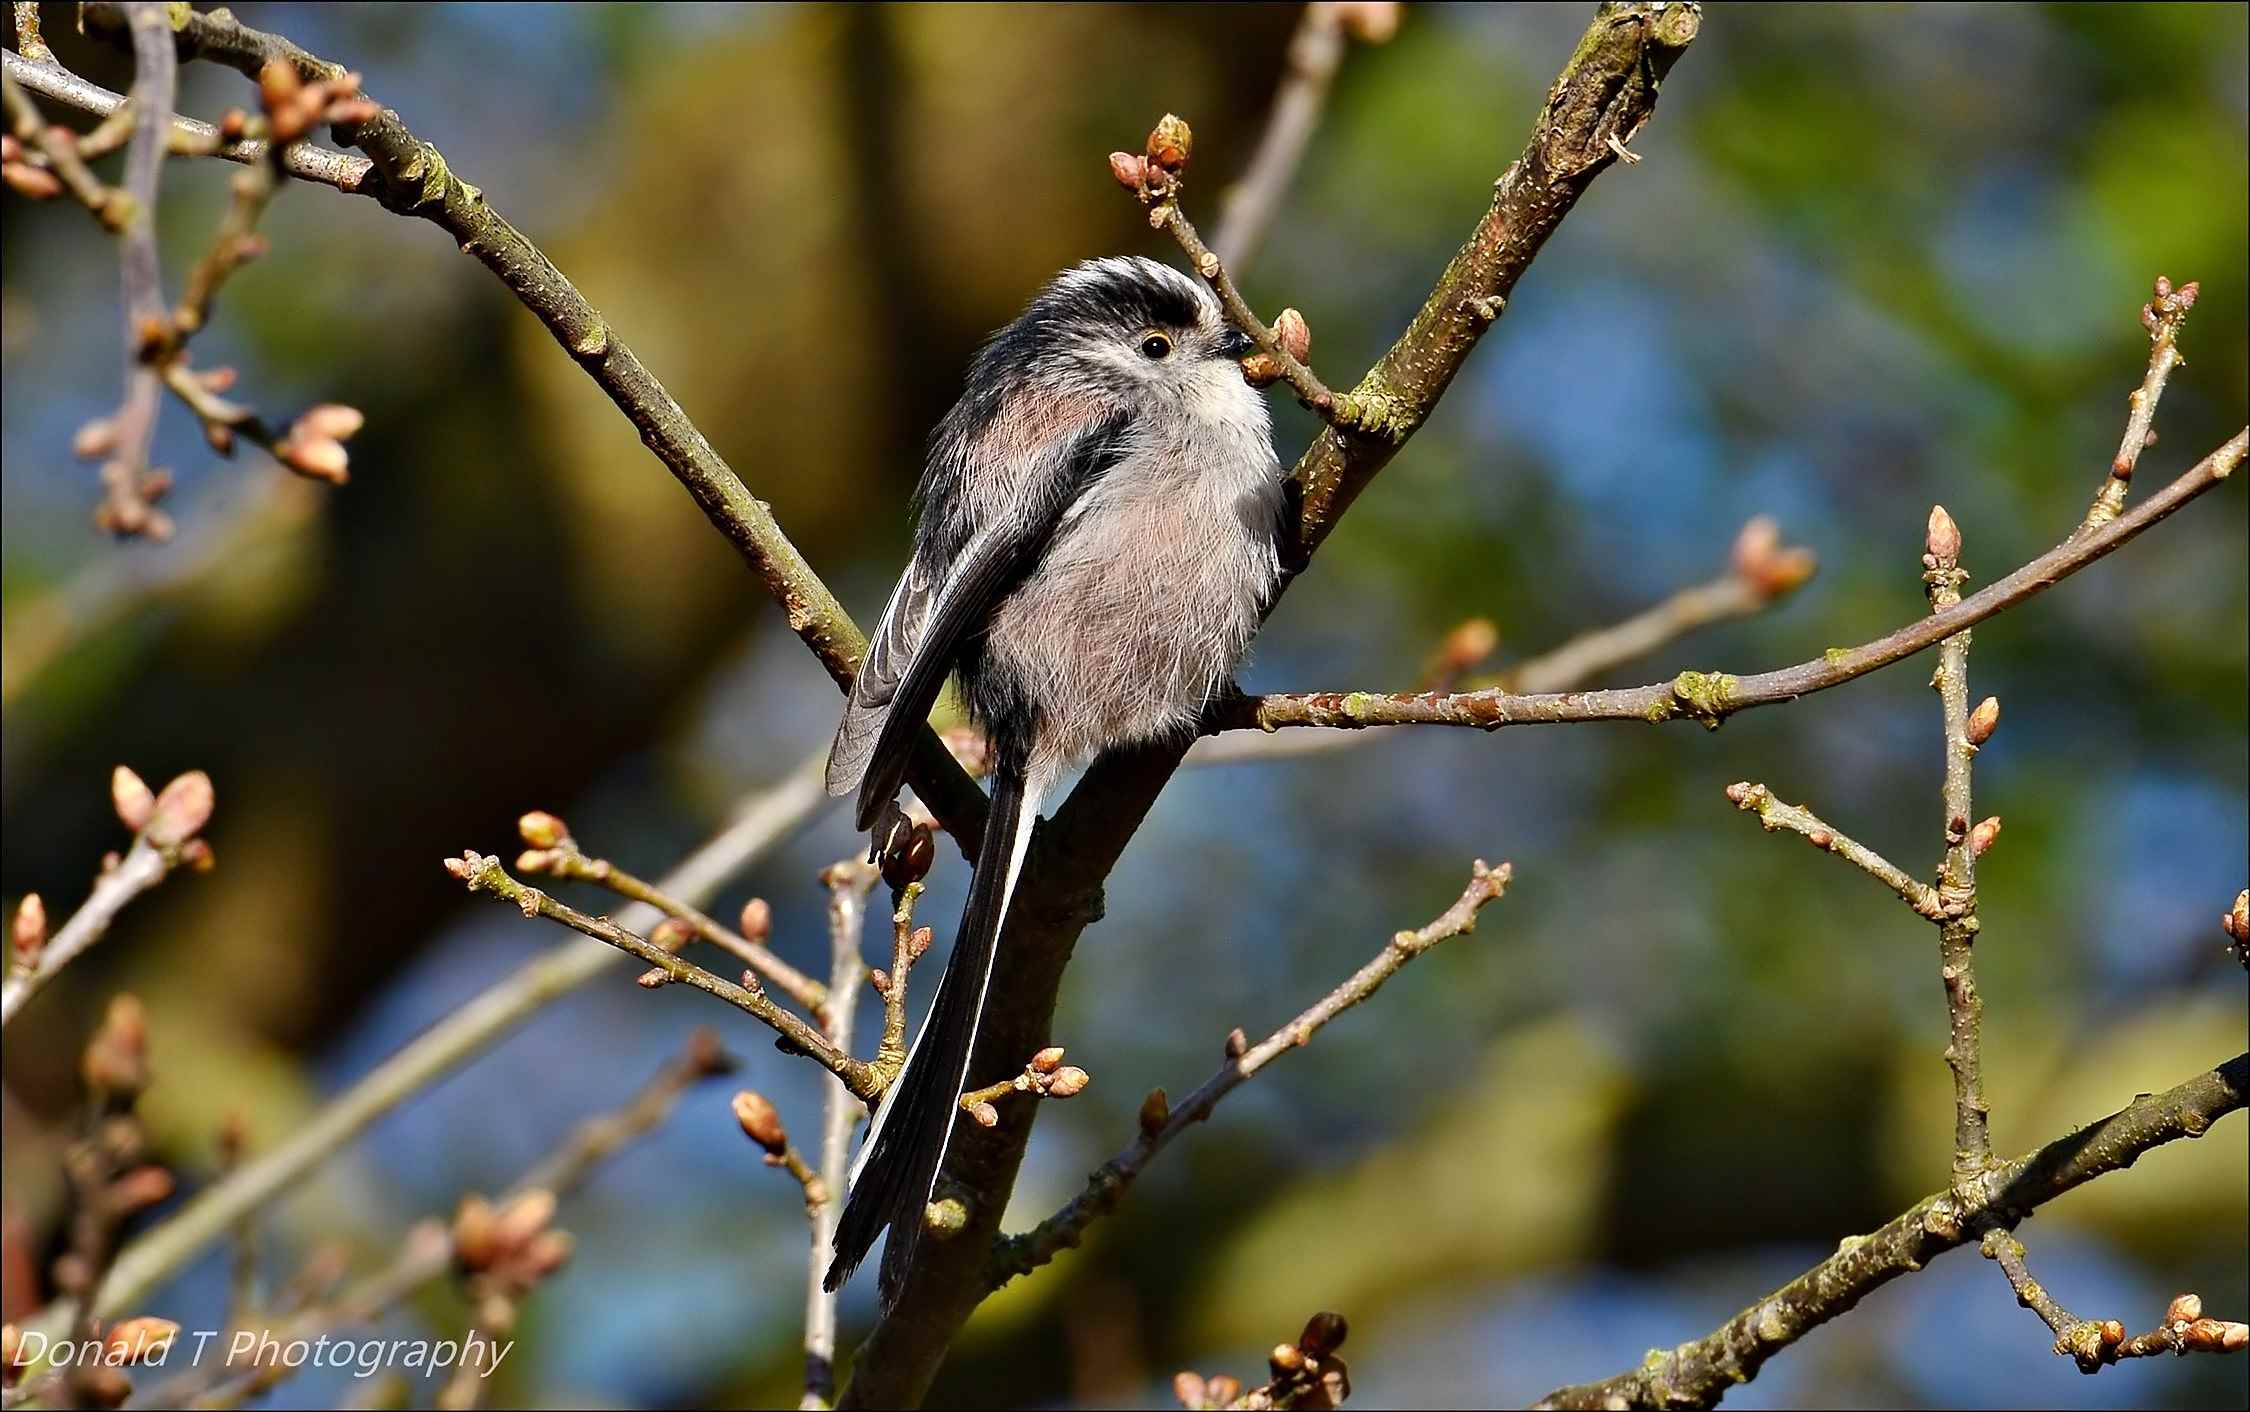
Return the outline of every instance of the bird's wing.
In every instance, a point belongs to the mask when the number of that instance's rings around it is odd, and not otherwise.
[[[994,606],[1039,562],[1064,514],[1125,452],[1131,418],[1117,413],[1093,420],[1048,453],[1060,457],[1062,471],[1029,478],[1047,488],[1024,514],[983,526],[945,565],[935,564],[919,550],[895,589],[854,682],[830,754],[825,785],[832,796],[858,790],[857,827],[867,830],[900,790],[916,738],[958,658],[961,644],[982,627]]]

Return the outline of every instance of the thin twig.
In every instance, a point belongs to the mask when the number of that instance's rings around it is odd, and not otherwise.
[[[833,1047],[819,1031],[763,993],[714,974],[609,919],[588,915],[561,903],[539,889],[528,887],[509,875],[498,859],[470,852],[446,861],[446,868],[472,892],[485,892],[517,906],[525,917],[545,917],[634,956],[676,983],[684,984],[725,1001],[771,1027],[793,1046],[834,1074],[862,1098],[871,1099],[880,1091],[868,1066]]]
[[[1710,580],[1677,590],[1659,603],[1614,624],[1590,630],[1484,678],[1465,681],[1457,689],[1517,694],[1566,692],[1706,626],[1755,615],[1775,607],[1813,577],[1818,561],[1809,548],[1783,545],[1778,527],[1769,517],[1758,516],[1744,525],[1734,541],[1728,568]],[[1340,732],[1306,733],[1230,731],[1198,740],[1186,762],[1196,766],[1333,753],[1376,738],[1370,733]],[[1423,681],[1423,687],[1455,691],[1450,681]]]
[[[2079,1185],[2129,1166],[2147,1151],[2175,1140],[2203,1136],[2217,1120],[2250,1101],[2250,1054],[2243,1054],[2164,1093],[2144,1096],[2106,1119],[2057,1139],[2023,1158],[1994,1166],[1971,1186],[1969,1205],[1953,1187],[1937,1192],[1868,1236],[1847,1239],[1830,1258],[1750,1306],[1705,1337],[1651,1354],[1636,1367],[1601,1381],[1556,1389],[1537,1406],[1564,1409],[1678,1409],[1714,1406],[1727,1391],[1754,1378],[1766,1360],[1895,1278],[1917,1271],[1944,1251],[1979,1240],[1978,1218],[1988,1211],[2011,1225]]]
[[[53,63],[53,56],[43,37],[37,0],[13,0],[13,15],[18,50],[28,59],[41,62]]]
[[[1254,259],[1303,158],[1348,45],[1339,7],[1328,0],[1314,0],[1305,6],[1286,51],[1283,78],[1260,142],[1240,180],[1221,198],[1222,220],[1213,247],[1226,268],[1241,269]]]
[[[2030,1273],[2023,1244],[2008,1230],[1988,1230],[1981,1243],[1982,1253],[1999,1264],[2022,1306],[2031,1310],[2055,1333],[2054,1351],[2073,1358],[2082,1372],[2092,1374],[2123,1359],[2195,1352],[2238,1352],[2250,1346],[2250,1325],[2204,1317],[2200,1297],[2185,1293],[2173,1299],[2162,1322],[2151,1332],[2129,1338],[2121,1321],[2082,1319],[2070,1312]]]
[[[780,958],[766,946],[724,926],[703,911],[603,859],[589,857],[567,836],[550,845],[527,850],[518,860],[519,870],[546,876],[592,882],[628,900],[638,902],[689,925],[698,937],[735,957],[792,998],[820,1021],[833,991]]]
[[[1976,748],[1968,739],[1969,702],[1967,672],[1971,633],[1962,630],[1944,639],[1931,685],[1939,694],[1943,722],[1944,758],[1941,829],[1946,845],[1937,889],[1941,910],[1939,951],[1941,976],[1947,1000],[1949,1042],[1944,1056],[1954,1078],[1955,1101],[1954,1180],[1958,1187],[1976,1179],[1993,1161],[1981,1067],[1982,1000],[1976,984],[1974,946],[1979,930],[1974,861],[1980,849],[1973,824],[1972,761]],[[1925,579],[1933,615],[1941,615],[1961,605],[1960,590],[1968,575],[1960,566],[1962,535],[1943,507],[1935,507],[1929,519]]]
[[[766,504],[754,496],[669,393],[554,263],[495,209],[481,190],[458,177],[438,150],[415,135],[394,110],[383,109],[367,121],[337,125],[336,136],[368,154],[374,169],[355,189],[394,211],[432,222],[499,278],[638,428],[644,441],[757,573],[795,631],[841,686],[854,679],[865,636],[782,530]],[[281,37],[244,26],[225,10],[203,12],[181,9],[174,35],[181,52],[223,63],[253,77],[272,59],[288,62],[308,81],[335,81],[348,72]],[[908,780],[955,838],[980,837],[986,799],[930,731],[917,740]],[[86,3],[80,10],[90,33],[112,37],[122,28],[116,3]]]
[[[1741,782],[1729,787],[1726,796],[1742,810],[1756,814],[1767,832],[1783,829],[1802,835],[1816,847],[1836,855],[1884,883],[1919,915],[1934,921],[1941,914],[1938,890],[1906,873],[1873,850],[1841,833],[1806,809],[1779,801],[1764,784]]]
[[[71,962],[102,938],[120,911],[135,898],[157,885],[167,876],[176,859],[144,837],[137,837],[121,861],[101,874],[86,902],[42,947],[33,966],[25,968],[11,966],[4,983],[0,983],[0,1026],[10,1022],[29,1000]]]
[[[1610,721],[1696,721],[1711,727],[1740,711],[1789,701],[1843,684],[1935,646],[1944,639],[2033,597],[2106,555],[2227,479],[2250,451],[2250,430],[2238,433],[2158,493],[2090,534],[2077,535],[1975,594],[1860,647],[1831,649],[1820,657],[1788,668],[1742,677],[1720,672],[1684,672],[1671,680],[1637,688],[1516,695],[1495,691],[1396,694],[1337,692],[1251,696],[1218,702],[1202,722],[1204,731],[1309,727],[1345,729],[1401,725],[1442,725],[1490,730],[1512,725]]]
[[[914,963],[933,941],[930,930],[913,926],[914,911],[925,885],[918,879],[898,892],[892,914],[893,943],[891,967],[880,976],[880,992],[884,1002],[883,1028],[872,1064],[889,1079],[903,1067],[909,1050],[906,1042],[908,981]]]
[[[1213,1076],[1174,1108],[1164,1104],[1159,1090],[1143,1108],[1142,1129],[1132,1143],[1089,1177],[1085,1191],[1029,1232],[997,1241],[985,1265],[984,1282],[993,1289],[1036,1269],[1083,1241],[1086,1228],[1118,1205],[1141,1172],[1161,1150],[1188,1127],[1207,1118],[1225,1096],[1281,1056],[1305,1044],[1332,1019],[1367,999],[1411,960],[1448,939],[1473,931],[1480,909],[1503,895],[1512,877],[1512,864],[1491,868],[1478,859],[1468,887],[1449,908],[1421,930],[1397,932],[1375,957],[1317,1003],[1253,1047],[1229,1037],[1227,1060]]]
[[[106,118],[130,107],[128,98],[82,78],[49,59],[37,62],[15,52],[0,54],[6,77],[28,91],[82,112]],[[362,191],[374,167],[367,157],[326,149],[310,142],[291,143],[283,155],[283,166],[292,178],[356,194]],[[170,117],[169,146],[177,154],[213,156],[245,166],[267,161],[269,144],[261,138],[226,139],[217,126],[173,113]]]
[[[564,1198],[578,1188],[605,1160],[662,1125],[698,1081],[731,1072],[737,1063],[708,1028],[694,1030],[680,1053],[669,1061],[621,1107],[579,1122],[555,1149],[528,1168],[497,1204],[504,1207],[525,1194],[542,1191]],[[296,1314],[264,1332],[283,1345],[378,1318],[451,1270],[454,1250],[451,1230],[444,1221],[429,1220],[412,1227],[388,1265],[355,1283],[331,1302]],[[198,1406],[231,1405],[270,1387],[293,1369],[277,1365],[234,1370],[222,1359],[208,1368],[196,1365],[135,1399],[136,1405],[154,1408],[188,1406],[193,1399]]]
[[[2140,454],[2155,441],[2154,418],[2171,372],[2185,361],[2178,350],[2177,337],[2199,293],[2199,285],[2192,280],[2176,288],[2168,278],[2159,274],[2155,282],[2152,301],[2141,309],[2141,318],[2150,335],[2150,355],[2143,382],[2129,397],[2129,414],[2119,450],[2080,527],[2080,533],[2090,533],[2115,519],[2124,506]]]
[[[209,1186],[122,1251],[94,1304],[104,1319],[131,1307],[244,1217],[290,1187],[387,1113],[435,1082],[463,1067],[550,1003],[616,968],[620,952],[591,938],[541,956],[467,1000],[234,1174]],[[659,885],[673,896],[700,901],[800,827],[827,799],[821,784],[822,758],[814,757],[773,786],[750,797],[727,827],[666,875]],[[635,930],[655,926],[660,914],[637,904],[619,913],[616,924]],[[33,1326],[58,1337],[60,1326],[45,1318]]]
[[[825,1409],[835,1401],[838,1294],[824,1287],[850,1161],[852,1133],[867,1110],[840,1082],[824,1084],[818,1201],[807,1199],[810,1230],[806,1295],[804,1389],[800,1408]],[[821,874],[830,894],[829,914],[831,949],[830,995],[840,998],[826,1013],[823,1029],[838,1051],[851,1051],[856,1008],[852,1001],[867,973],[860,951],[868,895],[880,877],[874,867],[855,857],[830,866]]]

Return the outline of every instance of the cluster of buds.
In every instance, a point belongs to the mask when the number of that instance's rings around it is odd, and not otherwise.
[[[570,1258],[574,1242],[566,1232],[550,1228],[557,1201],[552,1191],[533,1189],[516,1196],[498,1207],[479,1194],[466,1196],[457,1210],[451,1229],[454,1263],[460,1271],[496,1291],[512,1295],[524,1293],[561,1268]]]
[[[2154,281],[2152,301],[2142,307],[2141,320],[2153,339],[2176,331],[2178,326],[2197,301],[2200,291],[2199,282],[2190,281],[2175,287],[2169,277],[2159,274]]]
[[[2250,968],[2250,889],[2239,893],[2230,912],[2222,915],[2222,927],[2230,940],[2230,948],[2238,959],[2246,968]]]
[[[1351,1393],[1348,1368],[1337,1352],[1348,1334],[1348,1323],[1340,1313],[1320,1312],[1310,1318],[1296,1342],[1277,1345],[1269,1356],[1270,1382],[1264,1386],[1245,1392],[1238,1378],[1222,1375],[1207,1378],[1193,1372],[1182,1372],[1173,1379],[1173,1393],[1184,1409],[1275,1408],[1333,1409],[1342,1406]]]
[[[2163,1330],[2181,1352],[2237,1352],[2250,1345],[2250,1324],[2205,1317],[2200,1297],[2192,1293],[2183,1293],[2172,1300],[2166,1312]]]
[[[277,58],[265,63],[258,76],[261,103],[270,137],[281,146],[299,140],[318,124],[363,123],[379,115],[381,107],[360,95],[361,75],[354,73],[307,83],[292,62]],[[236,123],[236,137],[250,135],[246,124]]]
[[[1301,365],[1309,361],[1311,335],[1309,326],[1300,312],[1293,307],[1284,309],[1276,320],[1272,330],[1276,345]],[[1281,360],[1263,351],[1251,354],[1242,360],[1243,377],[1252,387],[1264,388],[1286,376]]]
[[[170,780],[160,792],[152,791],[137,773],[122,764],[113,770],[111,789],[113,808],[127,828],[175,861],[199,871],[209,871],[216,857],[200,834],[213,815],[216,794],[209,776],[201,770],[188,771]]]
[[[319,404],[298,417],[273,445],[273,454],[286,466],[301,475],[339,485],[348,481],[349,455],[343,443],[361,430],[365,422],[364,413],[347,404]]]
[[[1193,132],[1183,119],[1168,112],[1150,131],[1142,153],[1112,152],[1108,159],[1110,172],[1115,180],[1145,203],[1168,197],[1175,193],[1192,154]]]
[[[1747,522],[1738,533],[1729,557],[1734,574],[1762,601],[1770,601],[1784,596],[1805,584],[1817,572],[1818,558],[1809,547],[1783,545],[1778,525],[1772,517],[1760,515]]]
[[[991,1100],[1009,1093],[1030,1093],[1047,1098],[1068,1099],[1083,1091],[1091,1082],[1090,1075],[1080,1067],[1064,1065],[1065,1049],[1060,1046],[1050,1046],[1039,1051],[1029,1060],[1022,1072],[1001,1084],[964,1096],[963,1105],[974,1121],[984,1128],[997,1127],[1000,1115]]]

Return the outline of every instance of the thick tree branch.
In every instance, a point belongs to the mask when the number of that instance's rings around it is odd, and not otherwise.
[[[1393,439],[1324,432],[1296,466],[1306,491],[1298,557],[1309,555],[1442,395],[1545,240],[1614,155],[1607,139],[1638,133],[1654,110],[1658,83],[1697,31],[1701,12],[1695,4],[1603,4],[1549,94],[1524,153],[1501,180],[1490,208],[1438,283],[1429,302],[1361,387],[1391,399],[1404,414]],[[1185,754],[1186,742],[1168,742],[1103,757],[1036,837],[999,955],[971,1078],[1009,1070],[1052,1042],[1051,1022],[1060,982],[1078,935],[1102,911],[1102,883]],[[1027,1123],[963,1131],[948,1158],[948,1177],[971,1196],[963,1228],[950,1239],[927,1241],[893,1308],[859,1349],[843,1405],[904,1406],[919,1402],[959,1327],[989,1291],[983,1267],[1032,1127]]]
[[[2214,1122],[2250,1100],[2250,1055],[2245,1053],[2164,1093],[2144,1097],[2107,1118],[1985,1173],[1964,1194],[1952,1188],[1933,1194],[1870,1235],[1844,1241],[1834,1256],[1750,1306],[1707,1336],[1668,1350],[1653,1350],[1640,1366],[1599,1382],[1557,1388],[1537,1405],[1545,1409],[1710,1408],[1731,1388],[1755,1377],[1766,1360],[1807,1333],[1848,1311],[1872,1291],[1952,1248],[1979,1240],[1980,1217],[2011,1227],[2041,1206],[2088,1181],[2125,1168],[2154,1147],[2205,1134]]]
[[[1741,710],[1785,702],[1842,684],[1928,649],[1964,629],[2021,603],[2091,564],[2226,480],[2250,451],[2250,430],[2238,433],[2158,493],[2100,528],[2071,538],[1982,590],[1874,641],[1779,670],[1741,677],[1721,672],[1683,672],[1672,680],[1635,688],[1518,695],[1492,690],[1456,693],[1399,693],[1334,692],[1254,696],[1219,702],[1204,720],[1205,731],[1296,727],[1357,728],[1394,725],[1445,725],[1491,730],[1513,725],[1608,721],[1664,722],[1693,719],[1711,728]]]
[[[563,273],[487,201],[482,191],[454,173],[439,150],[418,138],[392,109],[384,108],[368,121],[336,125],[338,138],[368,154],[374,168],[358,189],[393,211],[435,223],[489,270],[531,311],[641,433],[642,439],[755,571],[796,632],[839,684],[849,684],[865,646],[862,632],[776,523],[767,505],[752,494],[662,385]],[[180,53],[219,62],[255,77],[266,63],[279,58],[311,82],[341,80],[348,71],[284,39],[242,25],[224,10],[203,13],[181,7],[172,14]],[[985,799],[930,731],[920,738],[908,779],[956,839],[980,836]],[[114,3],[87,3],[82,9],[89,30],[114,36],[123,30],[122,8]]]

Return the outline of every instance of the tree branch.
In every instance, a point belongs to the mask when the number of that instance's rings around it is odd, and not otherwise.
[[[2089,1181],[2129,1166],[2144,1152],[2182,1138],[2200,1137],[2220,1118],[2243,1107],[2250,1094],[2250,1054],[2244,1054],[2159,1095],[2144,1096],[2111,1116],[1984,1174],[1969,1186],[1970,1206],[1953,1187],[1931,1195],[1869,1236],[1847,1240],[1827,1260],[1745,1309],[1712,1333],[1668,1351],[1652,1351],[1640,1366],[1599,1382],[1561,1387],[1536,1406],[1563,1409],[1676,1409],[1714,1406],[1729,1389],[1754,1378],[1766,1360],[1810,1331],[1850,1310],[1874,1290],[1952,1248],[1978,1240],[1977,1221],[1984,1215],[2011,1227],[2048,1202]]]
[[[1147,1164],[1185,1129],[1208,1118],[1220,1101],[1275,1060],[1304,1045],[1331,1020],[1368,999],[1410,961],[1444,941],[1474,930],[1480,909],[1503,896],[1512,876],[1512,864],[1491,868],[1478,859],[1466,890],[1447,910],[1419,930],[1399,932],[1366,964],[1322,999],[1256,1045],[1248,1047],[1239,1030],[1228,1037],[1226,1063],[1176,1108],[1167,1106],[1162,1090],[1155,1090],[1143,1108],[1141,1132],[1131,1144],[1090,1176],[1085,1191],[1029,1232],[997,1241],[986,1264],[984,1279],[994,1289],[1045,1264],[1082,1241],[1087,1227],[1116,1208]]]
[[[385,1114],[479,1055],[554,1000],[613,970],[621,953],[589,938],[535,959],[462,1003],[293,1130],[285,1140],[201,1192],[121,1251],[93,1304],[98,1317],[109,1318],[137,1304],[208,1245],[349,1143]],[[667,893],[698,903],[797,829],[827,799],[820,783],[821,760],[813,758],[778,784],[748,799],[725,829],[673,869],[659,884]],[[655,925],[660,918],[655,909],[636,904],[618,913],[616,924],[635,930]],[[35,1326],[54,1337],[62,1325],[51,1315]]]
[[[85,113],[106,118],[127,105],[126,97],[76,75],[48,58],[39,61],[13,52],[0,52],[6,77],[27,91]],[[352,193],[360,193],[374,167],[366,157],[326,149],[308,142],[289,143],[281,164],[290,177]],[[256,165],[268,160],[269,142],[259,138],[226,138],[217,126],[174,113],[170,115],[168,145],[172,151],[214,156],[243,165]]]
[[[1246,267],[1256,255],[1303,158],[1351,39],[1376,45],[1388,41],[1398,22],[1398,5],[1354,6],[1314,0],[1305,7],[1286,51],[1284,76],[1265,130],[1244,173],[1222,199],[1222,222],[1213,247],[1226,267]]]
[[[871,1101],[880,1091],[869,1067],[833,1046],[819,1030],[772,1000],[762,990],[727,981],[608,918],[589,916],[511,877],[497,859],[467,852],[446,862],[446,868],[472,892],[485,892],[517,906],[525,917],[545,917],[636,957],[674,982],[684,984],[729,1003],[772,1028],[789,1043],[835,1075],[858,1096]]]
[[[1295,473],[1306,488],[1296,559],[1309,558],[1348,506],[1437,402],[1531,261],[1596,175],[1616,159],[1604,137],[1637,133],[1654,110],[1658,84],[1698,29],[1701,10],[1693,4],[1602,5],[1548,96],[1523,155],[1500,181],[1491,205],[1415,320],[1360,386],[1404,412],[1393,439],[1324,432],[1300,460]],[[1063,973],[1079,933],[1101,913],[1103,881],[1185,754],[1187,741],[1168,741],[1103,757],[1035,837],[996,966],[971,1073],[981,1076],[1011,1068],[1052,1043],[1051,1021]],[[893,1308],[858,1351],[844,1406],[904,1406],[919,1402],[959,1327],[989,1291],[983,1268],[1033,1123],[964,1129],[949,1154],[947,1176],[971,1196],[963,1228],[950,1239],[927,1241]]]
[[[1444,725],[1491,730],[1514,725],[1609,721],[1697,721],[1711,728],[1739,711],[1789,701],[1848,682],[1933,647],[1944,639],[2027,600],[2098,560],[2224,481],[2250,453],[2250,430],[2237,434],[2151,498],[2090,533],[2076,535],[1986,588],[1874,641],[1779,670],[1741,677],[1721,672],[1684,672],[1670,681],[1626,689],[1514,695],[1495,690],[1385,695],[1361,692],[1332,692],[1241,697],[1218,703],[1203,721],[1204,731],[1298,727],[1351,729],[1395,725]]]
[[[1756,814],[1766,831],[1787,830],[1803,835],[1815,847],[1834,854],[1881,881],[1925,919],[1936,920],[1942,913],[1937,889],[1909,875],[1870,848],[1851,839],[1804,808],[1783,803],[1763,784],[1741,782],[1727,787],[1727,797],[1741,810]]]
[[[489,270],[531,311],[640,432],[644,441],[757,574],[796,632],[840,685],[849,685],[865,646],[863,634],[781,529],[765,503],[756,499],[656,378],[553,262],[489,203],[481,190],[455,175],[438,149],[417,137],[391,108],[366,121],[336,125],[338,138],[368,154],[373,170],[357,189],[395,212],[435,223]],[[220,62],[253,77],[272,60],[284,60],[309,82],[340,80],[348,71],[280,37],[243,26],[224,10],[205,13],[180,7],[172,14],[181,53]],[[956,839],[980,837],[985,799],[931,732],[922,733],[908,779]],[[90,2],[81,8],[90,32],[115,36],[123,26],[120,5]]]

